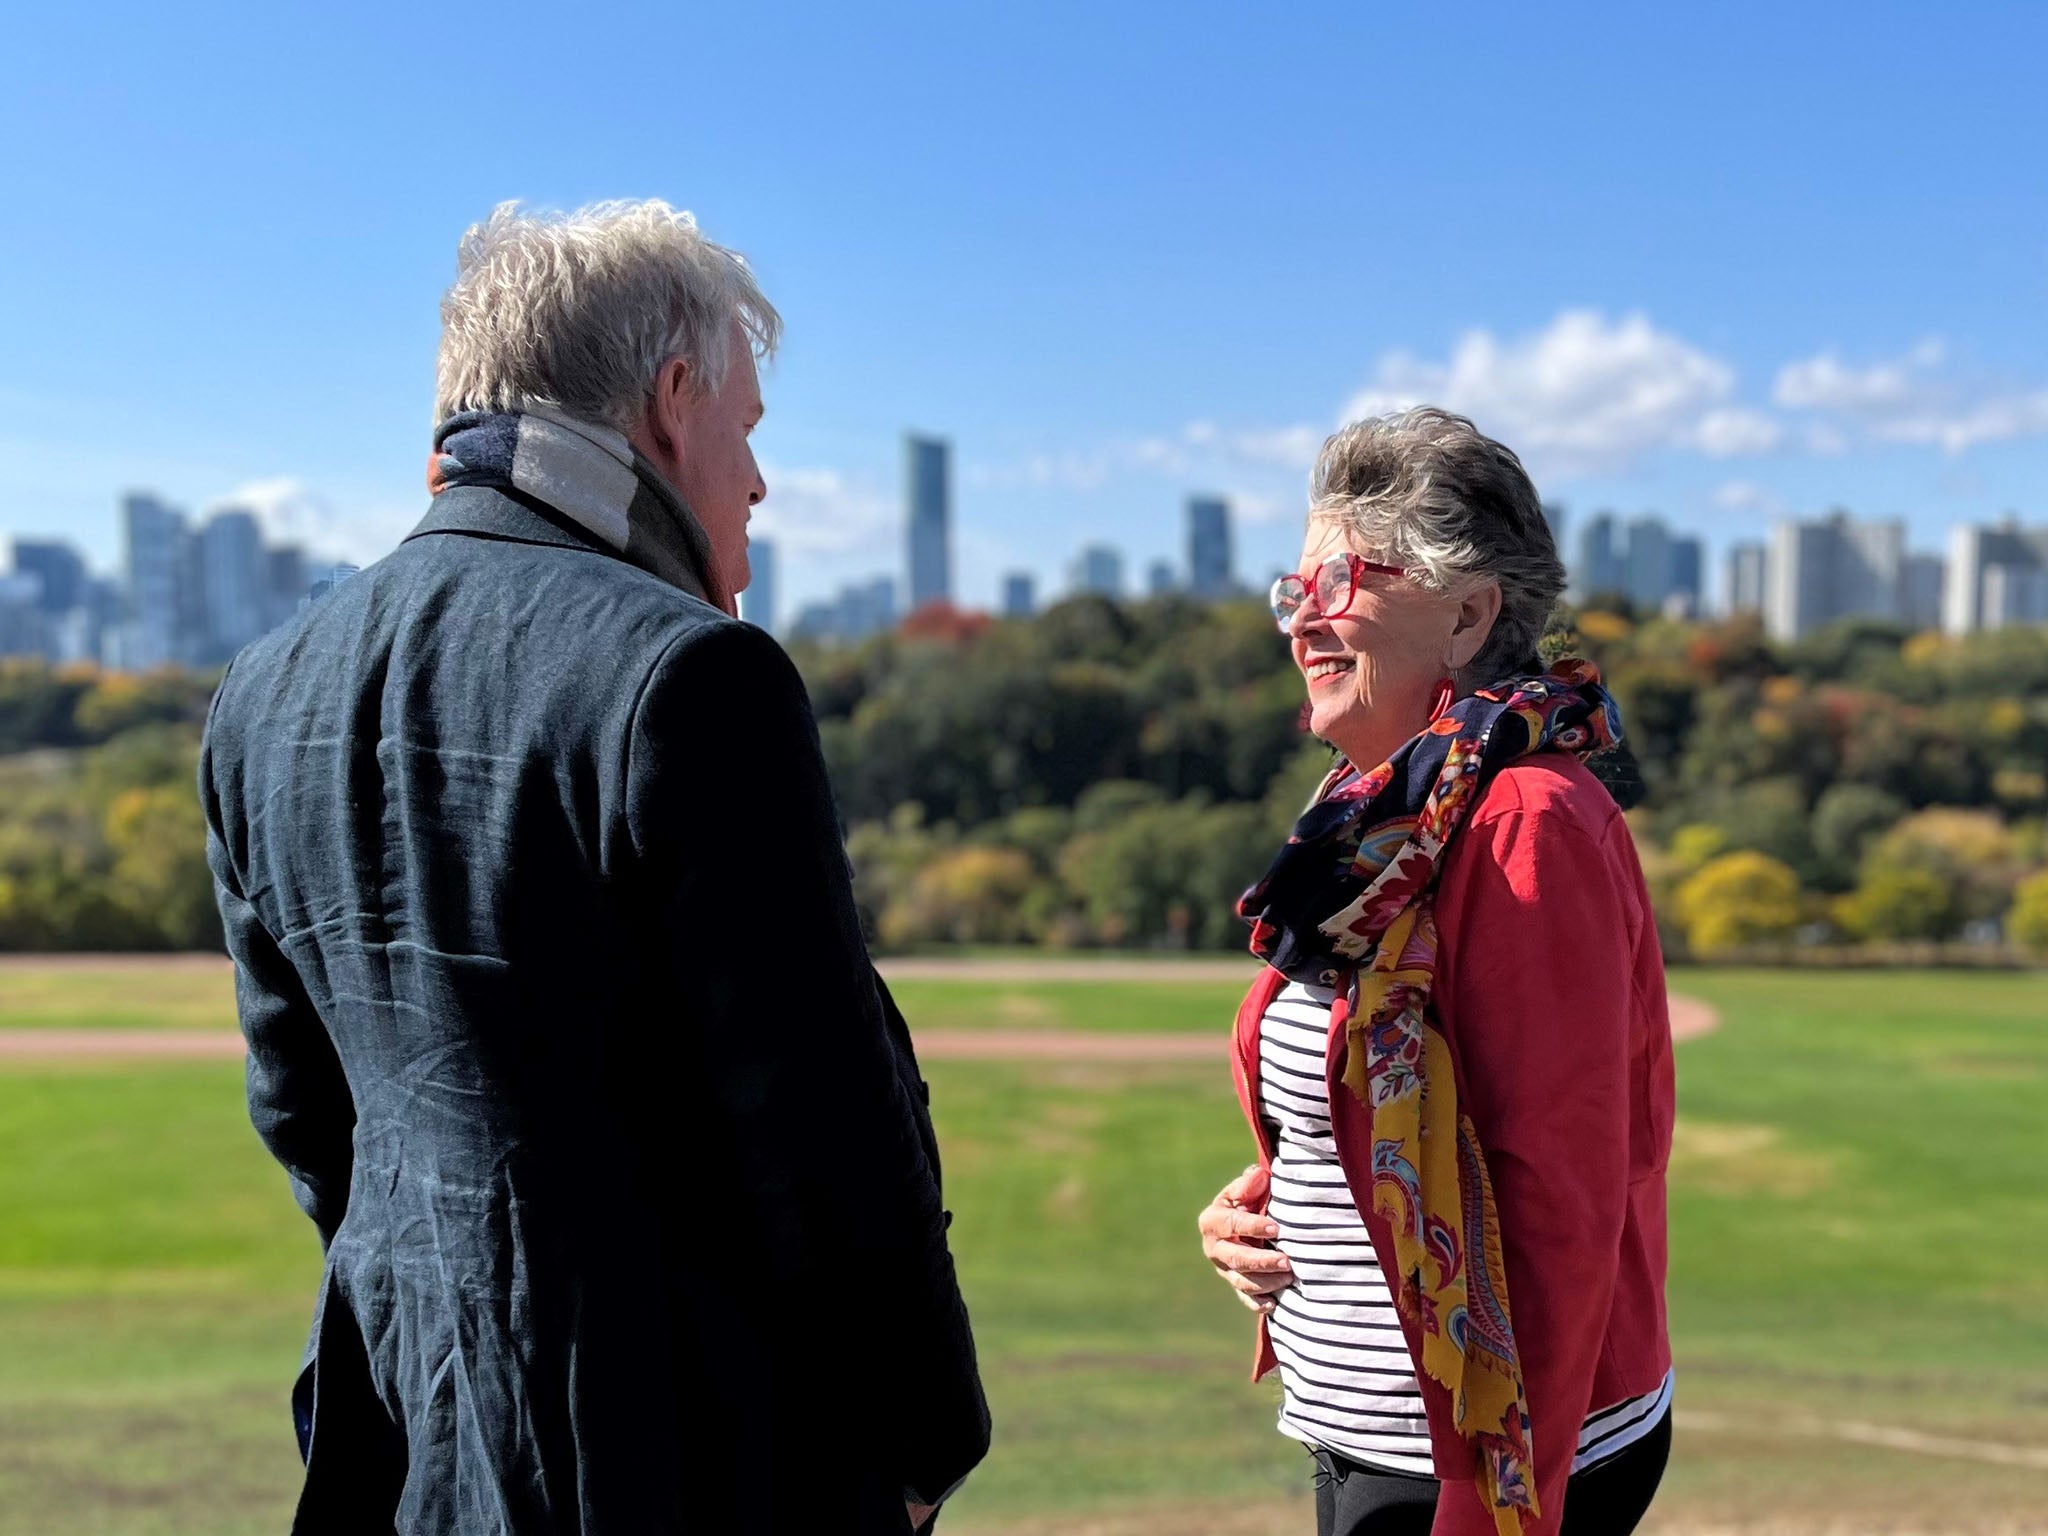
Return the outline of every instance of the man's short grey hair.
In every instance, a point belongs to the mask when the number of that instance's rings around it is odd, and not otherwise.
[[[457,277],[441,302],[442,333],[437,366],[436,421],[465,410],[513,410],[530,401],[552,405],[571,415],[629,432],[641,422],[661,368],[673,357],[688,361],[694,391],[706,397],[721,389],[733,361],[735,331],[762,358],[774,352],[782,325],[742,256],[703,237],[691,213],[653,200],[600,202],[567,214],[527,212],[508,201],[466,232],[459,245]]]
[[[1358,551],[1408,568],[1410,580],[1447,595],[1461,595],[1478,582],[1495,581],[1502,594],[1501,614],[1461,681],[1480,687],[1519,672],[1534,658],[1550,615],[1565,586],[1565,571],[1533,483],[1514,451],[1482,434],[1469,419],[1439,408],[1426,406],[1351,423],[1326,439],[1312,476],[1310,518],[1344,525]]]

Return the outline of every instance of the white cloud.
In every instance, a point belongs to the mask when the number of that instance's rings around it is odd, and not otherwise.
[[[1725,456],[1763,451],[1780,440],[1776,424],[1757,412],[1731,403],[1736,377],[1732,366],[1635,314],[1611,321],[1597,310],[1563,311],[1543,331],[1505,340],[1482,328],[1465,332],[1442,363],[1395,351],[1382,358],[1370,383],[1346,404],[1347,420],[1431,402],[1462,413],[1548,471],[1562,473],[1621,469],[1652,450],[1678,448]]]
[[[424,490],[418,505],[403,507],[386,505],[343,511],[327,496],[294,477],[273,477],[244,483],[207,506],[208,513],[234,506],[254,513],[268,543],[300,545],[312,556],[366,565],[389,553],[420,519],[425,503]]]
[[[1780,514],[1786,510],[1786,505],[1781,498],[1767,488],[1750,481],[1735,480],[1726,482],[1716,489],[1713,499],[1717,505],[1730,510]]]
[[[784,467],[765,463],[761,468],[769,493],[753,517],[751,534],[772,540],[784,557],[855,557],[895,559],[902,530],[901,512],[894,497],[874,486],[851,478],[836,469],[815,467]]]
[[[1701,453],[1714,458],[1738,457],[1768,452],[1778,447],[1786,435],[1782,423],[1748,407],[1735,406],[1713,409],[1701,418],[1693,432],[1693,441]]]
[[[1809,445],[1815,452],[1844,452],[1854,431],[1879,442],[1938,447],[1953,456],[1982,443],[2048,434],[2048,391],[1982,378],[1960,378],[1944,373],[1948,349],[1936,338],[1922,342],[1904,356],[1856,367],[1831,350],[1784,365],[1775,382],[1774,397],[1781,406],[1812,412],[1818,419],[1809,429]]]

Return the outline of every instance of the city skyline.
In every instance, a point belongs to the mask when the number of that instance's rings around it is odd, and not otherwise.
[[[24,17],[0,131],[40,149],[19,168],[16,206],[34,211],[37,239],[0,242],[0,283],[15,296],[0,445],[0,534],[57,533],[110,567],[120,492],[143,485],[184,506],[248,505],[269,537],[363,563],[390,548],[422,512],[439,298],[462,230],[506,197],[565,207],[602,197],[662,195],[748,255],[788,324],[757,439],[770,492],[756,526],[780,548],[785,611],[830,593],[851,570],[897,568],[901,427],[933,426],[954,442],[954,595],[993,607],[1005,572],[1026,567],[1049,592],[1078,547],[1107,532],[1134,562],[1180,558],[1182,498],[1216,491],[1237,508],[1237,566],[1254,577],[1294,559],[1310,462],[1323,433],[1357,412],[1427,398],[1464,411],[1526,458],[1542,495],[1576,509],[1652,510],[1709,536],[1709,568],[1784,515],[1904,516],[1913,548],[1935,548],[1947,526],[2048,512],[2048,203],[2025,146],[2048,140],[2048,110],[2029,73],[2048,36],[2038,7],[1943,30],[1902,5],[1862,7],[1852,29],[1739,3],[1712,18],[1644,11],[1619,28],[1491,5],[1477,51],[1431,15],[1312,5],[1289,27],[1221,7],[1076,12],[1066,26],[995,11],[887,28],[820,7],[778,31],[773,111],[743,79],[704,80],[684,133],[649,137],[639,119],[675,51],[745,57],[757,26],[750,14],[679,15],[628,1],[617,19],[649,44],[625,62],[578,44],[555,60],[561,119],[541,141],[479,143],[454,161],[427,154],[445,81],[398,17],[370,8],[337,44],[311,16],[173,16],[118,0],[111,11]],[[1298,88],[1350,55],[1376,61],[1370,101]],[[503,29],[473,42],[476,69],[521,69],[517,0]],[[1332,171],[1364,164],[1372,196],[1331,199]],[[1381,152],[1428,122],[1426,154]],[[91,89],[62,87],[81,56],[95,60]]]

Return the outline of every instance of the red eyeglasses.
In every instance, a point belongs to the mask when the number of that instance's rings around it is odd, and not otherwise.
[[[1269,598],[1271,610],[1282,633],[1291,633],[1293,622],[1313,596],[1317,611],[1325,618],[1337,618],[1349,611],[1366,572],[1401,578],[1408,573],[1405,567],[1366,560],[1353,552],[1338,552],[1323,560],[1311,573],[1282,575],[1272,586]]]

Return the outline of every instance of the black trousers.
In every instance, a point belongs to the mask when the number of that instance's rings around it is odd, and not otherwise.
[[[1439,1488],[1436,1478],[1391,1473],[1368,1468],[1325,1450],[1317,1450],[1315,1483],[1318,1536],[1429,1536]],[[1655,1429],[1627,1449],[1572,1476],[1568,1482],[1562,1536],[1625,1536],[1634,1531],[1653,1499],[1669,1457],[1673,1418],[1668,1410]]]

